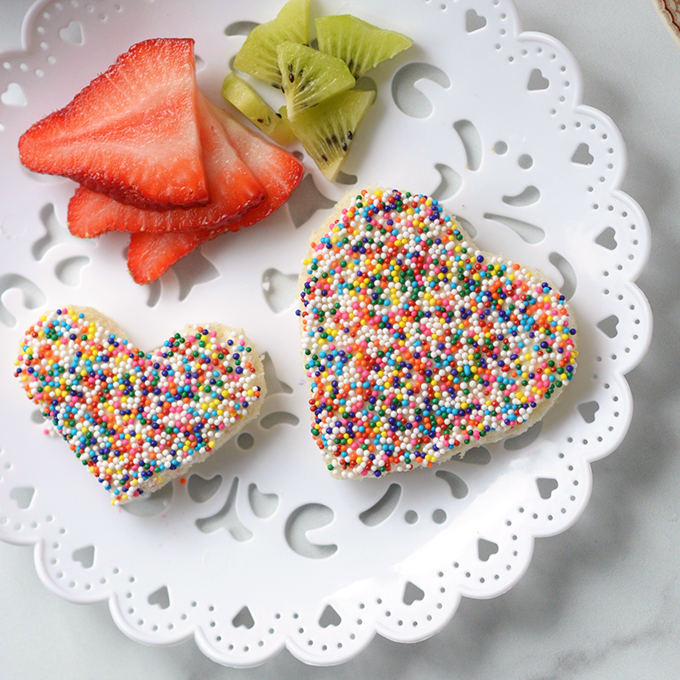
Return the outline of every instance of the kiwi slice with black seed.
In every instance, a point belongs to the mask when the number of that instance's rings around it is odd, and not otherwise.
[[[277,114],[281,119],[277,133],[277,139],[272,138],[280,144],[285,145],[292,144],[296,139],[289,122],[286,106],[282,105],[278,110]]]
[[[282,74],[282,86],[286,99],[286,103],[289,120],[294,121],[301,113],[326,99],[354,87],[355,81],[344,61],[335,57],[325,54],[306,46],[287,41],[278,46],[277,50],[280,70]]]
[[[348,154],[358,126],[375,99],[374,93],[370,91],[351,90],[336,95],[307,110],[290,123],[293,132],[328,180],[334,182]]]
[[[288,122],[281,112],[274,111],[259,95],[250,85],[234,73],[230,73],[225,78],[222,88],[222,96],[276,143],[284,145],[291,144],[295,139]]]
[[[353,76],[357,78],[383,61],[391,58],[412,45],[413,41],[405,35],[393,31],[382,29],[350,15],[321,16],[315,20],[318,44],[320,51],[341,59],[346,63]]]
[[[290,41],[303,44],[308,44],[309,26],[309,0],[289,0],[274,19],[255,27],[248,35],[244,43],[234,59],[234,68],[254,76],[281,90],[281,73],[278,65],[277,48],[283,41]]]

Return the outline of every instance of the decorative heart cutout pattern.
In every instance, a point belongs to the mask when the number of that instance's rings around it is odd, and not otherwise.
[[[302,343],[309,386],[313,433],[329,471],[340,479],[429,467],[480,443],[495,441],[512,432],[516,434],[541,418],[573,376],[576,367],[575,328],[564,298],[539,272],[479,250],[453,218],[443,212],[438,200],[393,190],[368,189],[342,199],[324,226],[313,235],[300,282]]]
[[[159,349],[146,353],[133,346],[112,321],[91,308],[63,308],[47,314],[27,330],[17,359],[15,373],[29,398],[37,404],[80,461],[111,494],[112,505],[122,504],[160,487],[185,471],[191,465],[201,461],[258,414],[266,390],[261,359],[244,333],[219,324],[190,326],[166,340]]]

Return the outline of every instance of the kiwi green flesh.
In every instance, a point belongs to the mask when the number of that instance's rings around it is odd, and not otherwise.
[[[276,127],[271,132],[269,135],[273,141],[284,146],[294,143],[296,140],[288,120],[287,111],[285,106],[281,106],[277,114],[278,120]]]
[[[277,51],[277,46],[286,40],[303,44],[308,44],[309,26],[309,0],[289,0],[274,19],[256,27],[250,32],[234,60],[234,68],[254,76],[281,90],[281,73],[278,66]]]
[[[374,94],[368,91],[350,90],[330,98],[301,114],[295,121],[291,121],[291,129],[329,182],[335,180],[348,154],[358,127],[374,100]]]
[[[379,28],[350,15],[319,16],[315,21],[319,50],[345,61],[352,75],[357,78],[380,63],[395,56],[412,45],[413,41],[403,34]]]
[[[278,144],[287,145],[293,143],[295,139],[285,114],[285,107],[281,107],[279,112],[274,111],[259,95],[250,85],[234,73],[229,73],[225,79],[222,88],[222,97],[236,108],[263,132]]]
[[[355,81],[344,61],[306,46],[288,41],[281,44],[277,49],[279,68],[282,74],[282,85],[286,98],[287,112],[291,122],[306,110],[333,96],[354,87]]]
[[[222,90],[222,96],[264,132],[268,134],[275,126],[278,115],[257,93],[251,86],[235,74],[231,73],[224,79]]]

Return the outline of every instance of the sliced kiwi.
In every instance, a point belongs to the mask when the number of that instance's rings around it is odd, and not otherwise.
[[[278,143],[284,145],[292,144],[296,139],[289,122],[286,106],[284,105],[279,108],[277,115],[282,119],[277,130],[277,138],[272,138]]]
[[[222,96],[261,130],[277,143],[284,145],[291,144],[295,139],[287,120],[281,113],[273,110],[250,85],[234,73],[230,73],[225,78],[222,88]],[[284,114],[286,107],[282,107]]]
[[[293,132],[328,180],[335,181],[339,171],[347,156],[358,126],[374,101],[374,93],[369,91],[351,90],[334,96],[301,114],[291,124]]]
[[[234,60],[234,68],[252,75],[281,90],[281,73],[279,69],[277,55],[277,46],[285,41],[290,41],[303,44],[308,44],[309,27],[309,0],[289,0],[274,19],[255,27],[249,34]]]
[[[326,99],[354,87],[355,81],[344,61],[300,44],[286,41],[277,48],[279,66],[282,76],[282,85],[286,98],[287,111],[290,122],[294,121],[301,113]]]
[[[379,28],[350,15],[320,16],[315,21],[319,50],[345,61],[354,77],[358,78],[370,69],[410,47],[414,41],[402,34]]]

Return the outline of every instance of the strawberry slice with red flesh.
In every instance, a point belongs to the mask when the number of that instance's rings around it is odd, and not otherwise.
[[[104,73],[96,78],[65,107],[43,118],[22,135],[19,141],[20,160],[29,170],[68,177],[91,189],[105,193],[120,201],[148,209],[157,209],[206,204],[209,198],[203,166],[197,119],[197,89],[192,39],[152,39],[134,45]]]
[[[265,189],[266,199],[239,220],[223,227],[189,232],[165,233],[132,233],[128,253],[128,266],[134,280],[141,284],[148,283],[159,277],[173,264],[199,246],[227,231],[235,231],[252,225],[268,216],[284,203],[302,179],[304,168],[300,162],[284,150],[268,142],[235,120],[224,111],[215,109],[239,155],[246,161],[255,176]]]
[[[190,208],[178,208],[162,211],[144,210],[131,205],[123,204],[103,194],[79,187],[69,203],[67,219],[68,227],[73,235],[81,237],[93,237],[112,230],[135,232],[172,232],[221,227],[238,219],[265,199],[264,189],[238,155],[218,117],[214,114],[212,106],[199,91],[198,103],[200,136],[204,154],[204,162],[210,198],[208,205]]]

